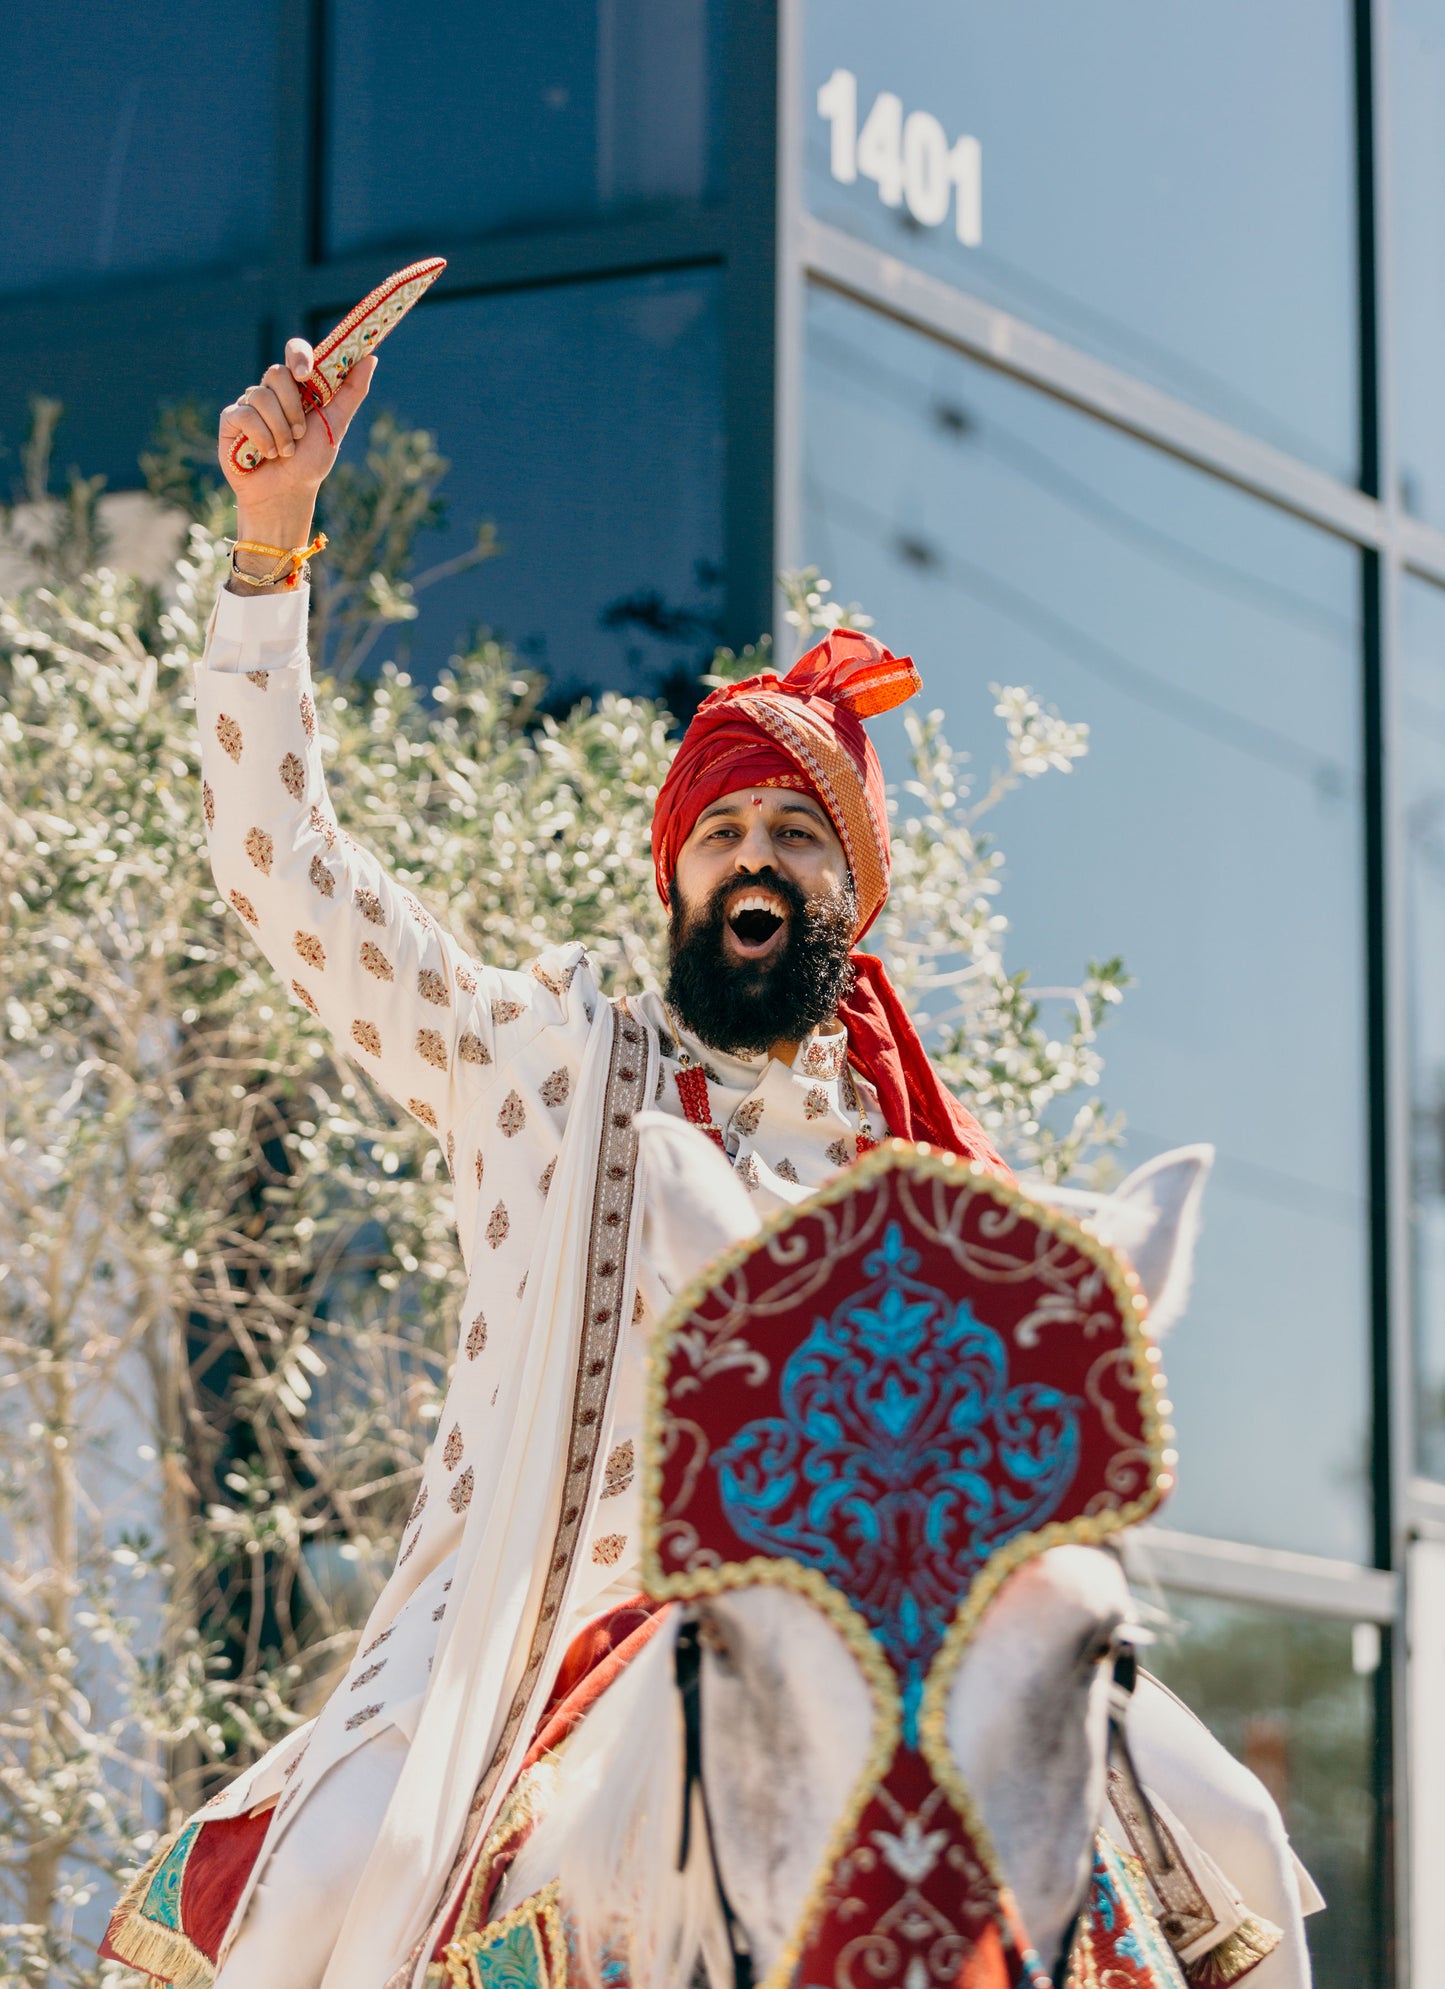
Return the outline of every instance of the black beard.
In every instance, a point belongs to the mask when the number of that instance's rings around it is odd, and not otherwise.
[[[856,897],[851,880],[840,890],[810,900],[794,882],[768,868],[753,876],[731,879],[694,913],[680,899],[674,878],[671,888],[670,966],[665,999],[680,1023],[707,1045],[728,1054],[759,1054],[778,1042],[800,1042],[832,1016],[852,984],[851,954],[856,917]],[[727,908],[736,895],[762,886],[776,893],[789,908],[788,935],[781,950],[762,962],[738,964],[723,950]]]

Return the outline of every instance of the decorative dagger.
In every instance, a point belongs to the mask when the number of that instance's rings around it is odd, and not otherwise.
[[[434,257],[417,261],[392,274],[364,298],[315,348],[312,374],[298,384],[303,406],[321,413],[359,360],[374,349],[415,305],[447,265],[444,258]],[[241,473],[251,473],[266,459],[245,436],[240,436],[231,451],[231,463]]]

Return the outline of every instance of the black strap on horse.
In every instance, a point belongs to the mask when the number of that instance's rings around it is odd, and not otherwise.
[[[721,1912],[732,1959],[734,1989],[754,1989],[753,1961],[747,1935],[732,1906],[721,1873],[703,1773],[700,1692],[702,1650],[697,1620],[684,1621],[675,1645],[675,1674],[684,1717],[685,1752],[682,1823],[677,1871],[685,1871],[689,1860],[694,1789],[699,1799],[715,1891]]]
[[[1127,1783],[1133,1801],[1146,1820],[1159,1873],[1166,1874],[1173,1870],[1174,1859],[1140,1781],[1128,1738],[1127,1714],[1137,1681],[1138,1667],[1137,1653],[1131,1645],[1124,1645],[1115,1657],[1109,1697],[1109,1754],[1111,1763]]]

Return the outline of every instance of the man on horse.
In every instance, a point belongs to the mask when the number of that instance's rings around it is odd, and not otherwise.
[[[693,1124],[731,1161],[737,1196],[762,1215],[801,1201],[887,1135],[925,1142],[1008,1176],[985,1132],[942,1085],[879,960],[856,949],[888,894],[889,849],[883,775],[861,722],[918,690],[914,666],[858,632],[837,631],[782,677],[758,677],[712,694],[689,727],[657,803],[653,837],[657,885],[671,918],[668,990],[608,1001],[581,945],[550,948],[526,971],[501,971],[473,958],[337,824],[327,792],[306,653],[307,588],[301,581],[314,501],[376,366],[363,359],[320,418],[308,419],[300,390],[312,353],[293,339],[286,359],[221,415],[220,460],[239,498],[238,544],[197,677],[205,817],[217,885],[302,1004],[445,1150],[469,1280],[451,1384],[395,1565],[343,1679],[317,1718],[281,1743],[193,1820],[195,1853],[220,1844],[207,1935],[152,1915],[139,1935],[116,1918],[110,1951],[165,1979],[243,1989],[312,1989],[413,1978],[468,1846],[488,1824],[541,1726],[567,1659],[640,1592],[637,1468],[644,1395],[643,1350],[679,1276],[662,1218],[668,1182],[640,1164],[634,1115],[649,1108]],[[250,475],[234,467],[242,438],[265,459]],[[728,1241],[737,1211],[718,1208],[716,1243]]]

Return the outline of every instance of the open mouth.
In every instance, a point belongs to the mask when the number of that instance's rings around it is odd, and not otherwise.
[[[786,926],[786,909],[771,893],[749,892],[740,896],[728,910],[727,928],[738,952],[748,958],[761,958],[773,950],[780,942]]]

